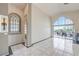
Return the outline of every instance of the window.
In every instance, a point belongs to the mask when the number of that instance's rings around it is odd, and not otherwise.
[[[27,34],[27,25],[25,21],[24,30],[25,34]]]
[[[73,38],[75,36],[73,35],[75,31],[74,29],[74,26],[72,25],[74,25],[72,21],[73,20],[68,19],[70,18],[65,17],[61,16],[63,17],[60,17],[55,21],[53,25],[54,25],[54,36],[57,37],[63,37],[63,36],[68,39],[69,38]]]
[[[20,33],[21,31],[21,26],[20,28],[21,23],[21,19],[19,15],[15,13],[11,13],[9,16],[9,32],[12,33]]]
[[[0,32],[8,32],[8,16],[4,15],[0,15]]]
[[[72,43],[70,44],[74,43],[72,42],[76,40],[74,39],[75,37],[75,30],[73,21],[68,17],[60,16],[62,17],[60,17],[52,24],[53,26],[52,25],[53,31],[52,33],[53,37],[53,44],[54,46],[53,47],[60,50],[65,51],[69,53],[71,53],[70,50],[65,50],[64,48],[70,46],[72,49],[72,47],[73,46],[69,44]],[[71,52],[72,50],[71,48]]]
[[[58,19],[54,24],[54,26],[60,26],[69,25],[73,25],[73,22],[68,18],[61,16],[63,17],[58,18]]]
[[[24,27],[24,33],[27,34],[27,15],[25,15],[24,18],[25,22]]]

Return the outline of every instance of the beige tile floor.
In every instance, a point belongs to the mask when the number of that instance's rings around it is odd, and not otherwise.
[[[51,38],[36,44],[29,48],[27,48],[23,45],[21,44],[14,46],[11,47],[12,51],[13,51],[13,55],[10,56],[71,56],[75,55],[78,56],[79,54],[79,44],[73,44],[73,41],[71,40],[67,40],[63,38],[59,38],[53,37],[55,38]]]

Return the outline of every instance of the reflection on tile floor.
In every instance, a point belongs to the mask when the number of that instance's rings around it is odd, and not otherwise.
[[[72,40],[68,40],[60,38],[59,38],[53,37],[55,38],[51,38],[41,42],[37,44],[32,46],[33,47],[27,48],[23,45],[21,44],[14,46],[11,47],[12,51],[13,51],[13,55],[11,56],[71,56],[75,55],[78,56],[79,54],[79,45],[77,44],[73,44],[73,41]]]

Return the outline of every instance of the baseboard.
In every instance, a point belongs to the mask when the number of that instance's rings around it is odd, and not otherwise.
[[[24,46],[24,42],[20,42],[22,43],[13,44],[15,45],[11,45],[9,46],[14,46],[19,44],[23,44]]]
[[[34,43],[32,43],[31,47],[32,46],[39,43],[48,39],[52,37],[51,36],[49,37],[48,37],[44,39]]]
[[[30,46],[25,46],[28,48],[32,46],[33,45],[28,45]]]
[[[48,37],[37,42],[33,43],[30,45],[26,46],[28,48],[34,45],[46,40],[52,37],[51,35],[50,37]],[[18,43],[10,46],[14,46],[19,44],[23,44],[25,46],[25,42],[20,42],[22,43]]]

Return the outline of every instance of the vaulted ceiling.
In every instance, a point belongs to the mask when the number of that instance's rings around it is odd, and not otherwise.
[[[50,16],[54,15],[54,14],[63,12],[72,11],[79,10],[79,3],[35,3],[37,4],[32,4],[36,6],[40,9],[45,13]]]
[[[15,6],[17,8],[21,10],[25,10],[24,9],[27,4],[25,3],[9,3],[9,5]]]

